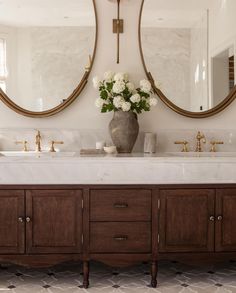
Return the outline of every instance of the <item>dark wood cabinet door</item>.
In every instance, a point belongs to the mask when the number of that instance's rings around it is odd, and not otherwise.
[[[24,217],[25,219],[24,191],[5,190],[1,190],[0,193],[0,254],[20,254],[24,253],[25,249],[24,238],[25,240],[25,228]]]
[[[26,196],[26,228],[27,252],[32,254],[37,253],[80,253],[82,244],[82,192],[79,190],[75,191],[67,190],[33,190],[31,191],[27,191]]]
[[[191,252],[214,251],[214,213],[215,191],[210,189],[177,189],[173,190],[169,189],[170,190],[161,190],[160,194],[161,200],[160,221],[159,225],[160,233],[160,239],[159,248],[160,252]]]
[[[215,245],[218,252],[223,251],[227,252],[228,251],[236,251],[236,189],[223,189],[221,190],[217,190],[216,199],[216,241]]]

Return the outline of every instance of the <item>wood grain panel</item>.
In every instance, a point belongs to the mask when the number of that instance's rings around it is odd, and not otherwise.
[[[214,221],[210,221],[210,217],[214,215],[214,209],[215,191],[208,189],[178,189],[174,190],[161,190],[161,201],[160,224],[160,252],[184,252],[207,251],[214,251]]]
[[[80,253],[82,246],[82,191],[76,190],[35,190],[33,191],[27,191],[26,197],[26,217],[30,217],[31,221],[26,224],[27,238],[27,253]]]
[[[222,190],[217,190],[216,205],[216,251],[236,251],[236,189],[226,189]]]
[[[90,249],[91,253],[135,253],[137,252],[142,253],[146,253],[151,252],[151,224],[147,222],[139,222],[135,223],[129,222],[124,223],[122,222],[103,222],[105,223],[97,222],[92,222],[90,225]]]
[[[124,189],[120,188],[118,189],[111,189],[95,190],[91,190],[90,195],[90,220],[93,221],[151,221],[151,190],[141,189]]]
[[[24,191],[6,190],[0,190],[0,254],[8,254],[12,253],[15,254],[20,253],[18,254],[24,253],[25,249],[25,227],[24,218],[25,214],[24,205]],[[22,221],[19,221],[20,216],[22,219]]]

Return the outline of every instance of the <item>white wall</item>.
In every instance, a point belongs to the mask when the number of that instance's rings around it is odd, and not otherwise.
[[[97,53],[95,63],[91,74],[91,78],[95,75],[101,75],[105,70],[110,69],[116,71],[128,71],[132,76],[134,80],[139,80],[145,76],[141,61],[138,44],[138,19],[141,0],[123,0],[121,3],[121,15],[125,21],[125,32],[121,37],[121,61],[120,65],[116,65],[116,39],[112,32],[112,20],[116,15],[116,5],[106,0],[96,0],[98,12],[99,24],[99,31]],[[19,115],[10,110],[2,103],[0,103],[0,127],[15,127],[48,128],[87,128],[102,129],[106,130],[112,114],[100,114],[94,106],[94,101],[98,93],[92,88],[91,79],[80,97],[70,107],[60,114],[49,118],[37,119],[27,118]],[[157,108],[148,113],[142,114],[139,118],[140,126],[141,130],[146,130],[153,131],[163,129],[188,129],[192,128],[199,129],[236,129],[235,117],[236,111],[236,102],[223,112],[210,118],[197,120],[180,116],[169,109],[160,101]]]

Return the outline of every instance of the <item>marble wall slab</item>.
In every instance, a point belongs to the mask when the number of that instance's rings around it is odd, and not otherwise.
[[[112,142],[108,131],[103,130],[85,129],[40,129],[42,137],[42,149],[48,149],[52,140],[60,140],[64,141],[64,145],[56,147],[62,151],[78,151],[82,148],[95,148],[96,142],[99,141],[104,141],[108,144],[112,144]],[[157,137],[157,152],[175,152],[181,150],[181,146],[173,144],[175,141],[186,140],[189,142],[189,150],[194,151],[196,147],[196,141],[197,129],[179,130],[170,130],[161,130],[156,133]],[[27,140],[28,142],[29,149],[34,150],[35,148],[35,141],[36,129],[24,128],[19,129],[13,128],[10,129],[0,129],[0,151],[13,150],[21,150],[22,146],[15,143],[17,141]],[[206,138],[206,144],[202,144],[204,151],[210,151],[210,141],[215,140],[224,142],[224,145],[217,146],[218,151],[231,152],[236,151],[236,130],[226,130],[213,129],[209,130],[204,130],[203,132]],[[144,132],[140,132],[136,144],[134,148],[134,152],[143,152],[144,142]]]

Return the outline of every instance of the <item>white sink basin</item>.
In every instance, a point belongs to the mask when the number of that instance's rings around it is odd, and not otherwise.
[[[236,152],[198,152],[166,152],[165,154],[166,156],[175,157],[236,157]]]
[[[41,151],[43,152],[29,151],[26,152],[22,151],[1,151],[0,154],[0,156],[9,157],[73,157],[75,154],[75,152],[55,152]]]

